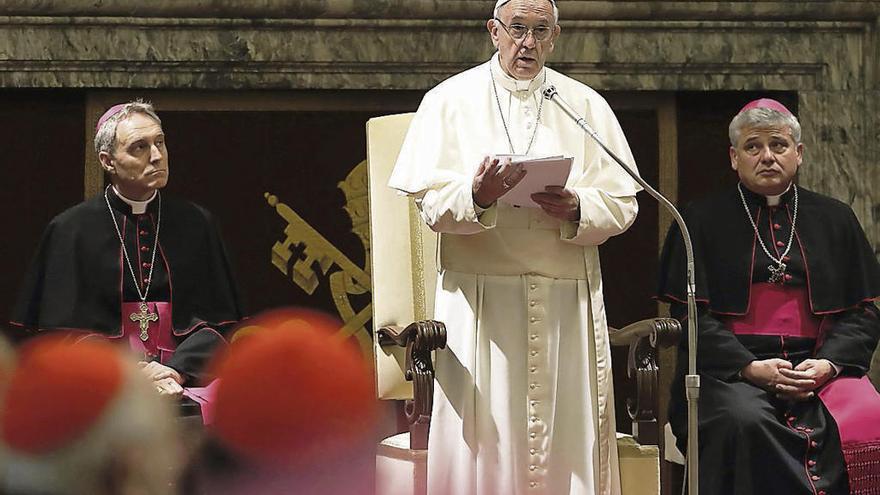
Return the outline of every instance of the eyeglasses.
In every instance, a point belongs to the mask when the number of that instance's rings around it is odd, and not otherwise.
[[[498,22],[511,38],[517,41],[521,41],[527,37],[529,32],[533,34],[535,40],[540,42],[548,40],[554,30],[549,26],[541,25],[531,28],[522,24],[514,23],[508,26],[497,17],[493,19]]]

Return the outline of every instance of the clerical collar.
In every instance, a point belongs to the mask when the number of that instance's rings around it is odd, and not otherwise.
[[[542,67],[541,71],[533,78],[529,80],[522,80],[516,79],[507,74],[501,65],[499,53],[496,51],[491,60],[492,68],[491,72],[494,80],[501,86],[511,92],[517,92],[526,91],[530,94],[539,89],[545,79],[545,75],[546,67]]]
[[[744,196],[748,203],[757,206],[778,206],[782,204],[787,204],[793,198],[793,191],[790,183],[786,191],[779,195],[771,196],[766,196],[753,192],[744,185],[742,188]]]
[[[122,195],[114,185],[112,188],[114,195],[130,206],[133,214],[137,214],[139,215],[145,213],[151,201],[152,201],[156,198],[157,192],[155,189],[153,193],[148,199],[141,201],[132,200]]]
[[[783,194],[777,195],[772,195],[766,196],[767,204],[769,206],[777,206],[780,204],[780,200],[783,195],[790,189],[790,185],[789,187]]]

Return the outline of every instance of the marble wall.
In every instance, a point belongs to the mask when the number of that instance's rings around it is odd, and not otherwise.
[[[426,89],[451,74],[485,60],[491,50],[484,27],[493,3],[489,0],[158,0],[148,4],[131,0],[4,0],[0,16],[0,88],[178,88],[224,90],[247,89]],[[559,1],[563,33],[550,64],[600,90],[661,91],[692,90],[797,90],[808,155],[800,178],[804,185],[850,202],[880,254],[880,172],[875,164],[880,156],[880,39],[880,2],[840,1],[799,2],[589,1]]]

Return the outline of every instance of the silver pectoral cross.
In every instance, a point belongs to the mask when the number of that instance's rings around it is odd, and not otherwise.
[[[785,263],[779,262],[778,266],[768,265],[768,269],[770,273],[769,282],[772,283],[777,283],[782,281],[787,267]]]
[[[158,314],[149,311],[149,307],[145,302],[141,302],[139,306],[140,312],[132,313],[129,317],[131,321],[139,323],[140,332],[139,337],[142,341],[146,342],[149,337],[148,331],[150,322],[158,321]]]

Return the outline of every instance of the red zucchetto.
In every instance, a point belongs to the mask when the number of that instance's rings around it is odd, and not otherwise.
[[[13,371],[3,400],[4,406],[0,420],[4,442],[12,449],[28,454],[43,454],[65,447],[85,435],[98,420],[119,392],[123,382],[123,368],[120,356],[114,348],[103,342],[88,341],[75,344],[55,336],[37,338],[22,347],[17,366]]]
[[[283,310],[252,319],[215,364],[218,385],[214,408],[213,430],[222,443],[232,451],[254,461],[293,467],[336,456],[368,438],[374,425],[376,409],[372,372],[357,348],[336,334],[341,326],[339,322],[324,315],[302,310]]]

